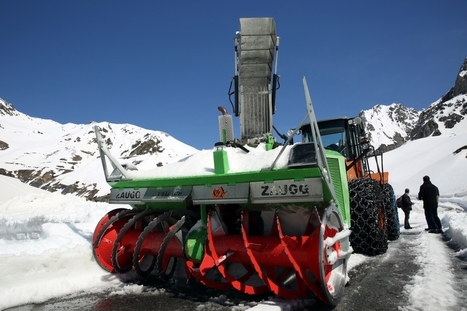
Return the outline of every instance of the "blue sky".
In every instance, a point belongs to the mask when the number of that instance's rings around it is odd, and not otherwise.
[[[437,100],[453,86],[459,69],[467,55],[467,0],[434,1],[411,0],[377,1],[243,1],[159,1],[83,0],[77,1],[51,0],[47,1],[1,0],[0,8],[0,97],[14,105],[17,110],[31,116],[67,123],[85,124],[94,121],[108,121],[114,123],[130,123],[147,129],[163,131],[188,144],[200,149],[210,149],[218,139],[218,105],[231,109],[227,94],[234,71],[234,38],[241,17],[274,17],[280,39],[278,71],[281,77],[281,87],[277,95],[277,111],[274,117],[274,125],[282,132],[297,126],[306,112],[301,77],[306,76],[318,119],[354,115],[377,104],[399,103],[420,110]]]

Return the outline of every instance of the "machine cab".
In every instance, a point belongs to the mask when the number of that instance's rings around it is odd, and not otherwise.
[[[350,159],[356,158],[363,153],[362,144],[362,137],[364,137],[363,127],[361,125],[361,119],[358,117],[351,119],[344,117],[319,121],[318,120],[318,125],[324,148],[330,150],[336,151],[342,154],[345,158]],[[302,143],[313,142],[310,124],[306,124],[301,127]]]
[[[376,152],[370,144],[365,132],[363,123],[361,117],[356,117],[352,119],[345,117],[318,121],[318,126],[323,144],[325,149],[337,151],[345,157],[347,161],[347,169],[348,181],[360,177],[368,176],[386,183],[388,179],[388,172],[380,172],[380,165],[382,168],[382,153]],[[311,124],[306,124],[301,127],[302,142],[307,143],[312,142]],[[375,159],[375,166],[378,169],[376,173],[371,169],[368,160],[369,156]]]

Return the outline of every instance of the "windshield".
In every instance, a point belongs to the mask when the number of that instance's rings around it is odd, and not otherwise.
[[[339,152],[345,156],[345,142],[346,140],[344,127],[330,127],[328,128],[320,129],[321,138],[325,149],[333,150]],[[311,142],[313,141],[310,129],[310,127],[306,128],[302,128],[302,142]]]

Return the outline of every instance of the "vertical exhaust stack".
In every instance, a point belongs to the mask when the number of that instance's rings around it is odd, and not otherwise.
[[[267,134],[272,135],[273,126],[272,122],[275,106],[273,102],[275,98],[275,85],[278,77],[275,72],[277,68],[277,55],[279,39],[276,35],[276,30],[274,18],[240,18],[240,28],[235,39],[235,49],[236,71],[235,76],[236,108],[235,115],[240,117],[241,140],[245,143],[256,143],[264,141]]]
[[[221,114],[218,118],[219,125],[219,129],[220,141],[224,143],[235,140],[234,139],[234,132],[233,125],[232,116],[228,114],[226,109],[223,107],[219,106],[218,109],[221,113]]]

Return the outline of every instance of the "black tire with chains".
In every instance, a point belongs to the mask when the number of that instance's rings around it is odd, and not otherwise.
[[[387,237],[389,241],[393,241],[398,239],[400,235],[400,226],[398,214],[393,187],[389,184],[383,184],[382,187],[383,196],[383,200],[385,208],[385,212],[387,221]]]
[[[377,255],[385,253],[388,247],[385,216],[381,188],[379,184],[376,180],[368,178],[358,178],[349,182],[351,218],[351,228],[350,243],[355,253],[359,253],[371,256]],[[385,220],[381,224],[381,216]]]

